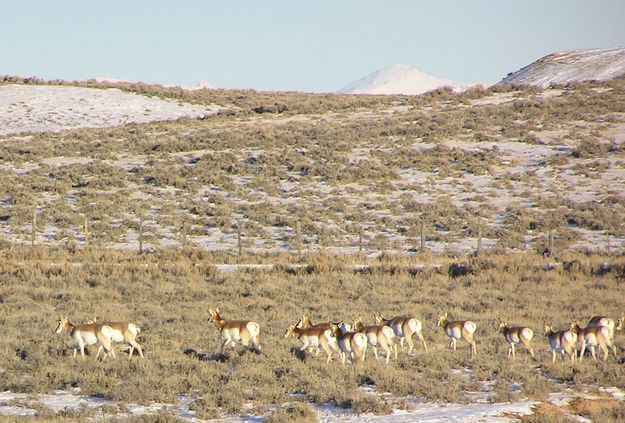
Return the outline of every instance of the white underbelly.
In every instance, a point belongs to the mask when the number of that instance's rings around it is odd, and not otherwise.
[[[366,334],[369,344],[376,346],[378,345],[378,337],[376,333],[368,333]]]
[[[399,323],[396,323],[392,325],[392,328],[396,336],[400,337],[404,337],[405,336],[403,328],[403,325]]]
[[[93,345],[99,342],[97,337],[92,333],[87,332],[83,333],[80,333],[77,338],[76,341],[85,345]]]
[[[112,337],[111,337],[113,342],[124,342],[125,340],[125,339],[121,331],[113,330],[112,333]]]
[[[236,331],[230,331],[226,332],[226,337],[231,340],[236,341],[240,341],[241,339],[240,333],[237,329]]]
[[[452,338],[459,339],[462,337],[462,331],[461,329],[457,327],[455,327],[448,329],[446,332],[448,336],[448,337]]]
[[[516,333],[514,334],[510,334],[506,335],[507,339],[509,343],[520,343],[520,337]]]
[[[319,338],[316,336],[306,336],[304,337],[303,337],[302,341],[306,343],[308,346],[317,347],[320,345]]]

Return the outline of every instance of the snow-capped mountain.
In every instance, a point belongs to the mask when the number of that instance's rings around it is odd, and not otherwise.
[[[382,70],[377,71],[337,91],[337,93],[344,94],[397,94],[416,95],[443,87],[450,87],[455,91],[462,91],[468,87],[454,81],[431,76],[417,69],[407,65],[397,64]]]
[[[577,50],[550,54],[530,64],[515,72],[509,74],[499,83],[513,83],[546,87],[553,83],[562,84],[592,80],[602,81],[611,79],[625,74],[625,48],[611,48],[605,49]]]

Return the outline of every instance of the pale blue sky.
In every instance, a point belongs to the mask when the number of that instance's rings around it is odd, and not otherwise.
[[[374,71],[396,64],[407,64],[434,76],[465,82],[496,82],[507,74],[549,53],[575,49],[625,47],[625,0],[590,1],[568,0],[483,1],[317,0],[249,0],[198,1],[124,0],[93,1],[87,0],[31,0],[3,2],[0,8],[0,75],[36,76],[47,79],[83,80],[94,77],[108,77],[127,80],[192,86],[203,80],[216,87],[317,92],[332,92]]]

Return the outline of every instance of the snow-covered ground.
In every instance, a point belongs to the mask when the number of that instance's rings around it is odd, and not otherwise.
[[[13,85],[0,85],[0,135],[7,135],[28,132],[58,131],[81,128],[99,128],[126,124],[178,119],[183,117],[203,118],[218,112],[218,106],[208,107],[151,97],[125,92],[118,89],[102,89],[66,86],[38,85]]]
[[[439,404],[427,402],[418,402],[409,410],[394,410],[390,415],[377,416],[369,414],[365,415],[356,415],[349,410],[341,409],[331,406],[325,406],[317,409],[318,418],[320,422],[325,423],[343,422],[348,423],[364,422],[375,423],[401,423],[424,422],[432,423],[437,422],[459,422],[464,423],[474,422],[497,423],[511,422],[516,420],[505,415],[532,415],[532,407],[538,403],[527,401],[522,401],[511,403],[484,403],[462,404]]]
[[[395,409],[388,415],[356,414],[350,409],[338,408],[334,404],[312,405],[318,419],[322,423],[353,423],[360,422],[383,423],[432,422],[477,422],[500,423],[517,421],[513,416],[530,415],[539,402],[523,399],[513,402],[490,402],[488,398],[492,383],[484,383],[484,391],[465,393],[471,402],[467,404],[445,403],[434,403],[421,398],[401,398],[407,405],[406,409]],[[97,397],[82,395],[79,388],[70,391],[57,391],[52,394],[24,394],[9,392],[0,392],[0,416],[35,416],[42,406],[56,414],[68,411],[79,412],[83,410],[96,411],[94,421],[106,418],[124,418],[156,413],[160,411],[168,411],[178,416],[181,420],[192,423],[214,422],[216,420],[204,420],[197,418],[194,411],[190,410],[191,399],[185,395],[179,395],[177,403],[153,403],[146,405],[131,403],[121,403]],[[565,408],[574,398],[598,399],[602,397],[610,397],[622,402],[625,398],[625,394],[617,388],[597,388],[585,387],[581,389],[558,385],[559,390],[549,395],[548,403]],[[223,416],[218,422],[246,423],[263,421],[266,416],[249,416],[245,417]],[[390,394],[377,394],[374,387],[363,388],[373,395],[388,398]],[[591,392],[602,392],[601,396]]]
[[[537,403],[526,401],[512,403],[493,403],[483,402],[471,404],[437,404],[415,399],[411,401],[411,410],[395,410],[392,414],[383,416],[359,415],[348,409],[342,409],[330,404],[314,407],[319,420],[324,423],[343,422],[359,422],[398,423],[419,421],[432,422],[450,421],[465,422],[509,422],[513,419],[505,418],[504,413],[527,415],[532,413],[531,407]],[[195,413],[189,410],[189,398],[181,395],[177,404],[154,403],[146,406],[134,404],[123,404],[122,408],[128,411],[111,414],[111,410],[118,408],[121,404],[101,398],[82,395],[78,392],[57,391],[50,395],[34,395],[5,392],[0,393],[0,415],[9,416],[36,416],[37,410],[32,406],[36,403],[56,413],[67,411],[79,411],[84,408],[98,411],[104,407],[106,411],[100,412],[97,416],[115,417],[119,418],[149,414],[164,410],[175,413],[182,420],[193,423],[199,423],[208,421],[195,417]],[[263,421],[263,416],[254,417],[227,418],[228,421],[240,423],[254,421]]]
[[[565,84],[575,82],[594,80],[601,81],[609,80],[625,74],[625,48],[610,48],[606,49],[576,50],[551,54],[540,59],[505,77],[500,83],[514,83],[547,87],[551,84]]]

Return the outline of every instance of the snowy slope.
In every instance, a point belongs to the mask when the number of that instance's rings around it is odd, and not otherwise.
[[[455,91],[461,91],[467,87],[459,83],[451,80],[434,77],[407,65],[397,64],[385,69],[377,71],[341,89],[336,93],[347,94],[399,94],[414,95],[437,89],[443,87],[450,87]]]
[[[625,48],[611,48],[607,49],[579,50],[556,53],[548,55],[505,77],[500,83],[513,83],[546,87],[553,83],[562,84],[592,80],[602,81],[611,79],[625,74]]]
[[[0,136],[18,133],[56,131],[88,127],[92,128],[116,126],[131,123],[141,123],[190,117],[203,118],[218,112],[217,106],[208,107],[199,105],[181,103],[174,100],[166,100],[125,92],[118,89],[102,89],[66,86],[40,85],[0,85]]]

